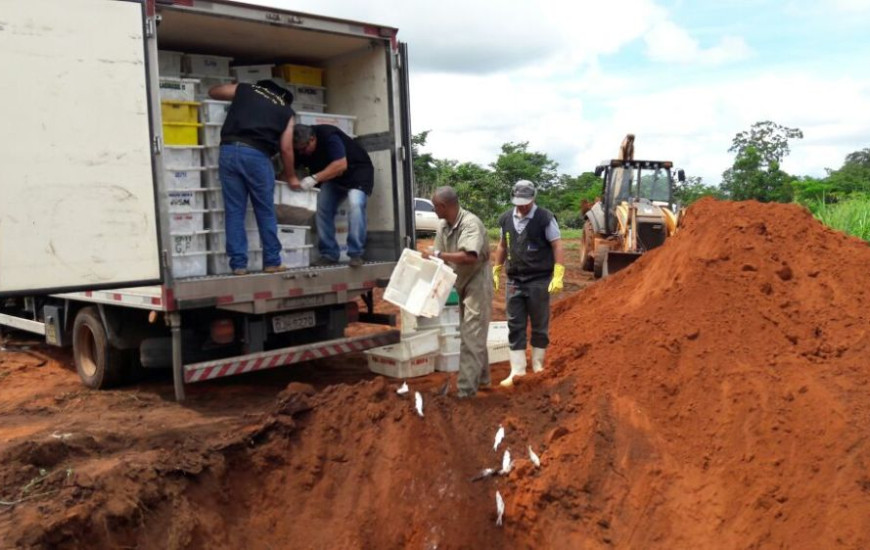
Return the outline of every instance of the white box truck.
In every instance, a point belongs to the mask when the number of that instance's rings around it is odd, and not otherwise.
[[[0,62],[5,76],[0,81],[0,272],[0,325],[41,334],[52,345],[71,346],[79,375],[86,386],[100,388],[122,383],[141,367],[173,367],[176,399],[183,400],[185,384],[385,345],[399,340],[398,330],[383,330],[367,336],[345,338],[345,326],[355,320],[392,324],[393,318],[373,312],[373,288],[384,285],[403,249],[413,245],[412,179],[406,48],[392,28],[220,0],[4,0],[0,2]],[[234,66],[292,63],[323,69],[327,112],[356,118],[355,134],[375,164],[375,189],[369,200],[366,263],[361,267],[300,268],[277,274],[174,276],[184,258],[173,253],[159,84],[158,50],[233,59]],[[359,312],[359,299],[368,307]]]

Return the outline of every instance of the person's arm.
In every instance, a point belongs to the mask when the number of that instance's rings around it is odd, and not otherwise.
[[[505,241],[502,229],[499,242],[493,257],[493,284],[494,290],[498,291],[500,287],[500,278],[502,270],[503,270],[506,253]]]
[[[284,168],[284,176],[291,188],[297,190],[301,189],[301,185],[296,175],[295,164],[295,156],[293,144],[293,131],[295,123],[295,116],[291,116],[286,127],[281,136],[280,143],[280,152]]]
[[[555,240],[550,243],[552,247],[554,255],[555,263],[564,266],[564,254],[562,242],[561,238]]]
[[[432,255],[439,258],[446,262],[452,263],[458,265],[464,265],[477,263],[478,259],[477,253],[468,251],[461,250],[456,252],[441,252]],[[428,257],[428,254],[424,253],[424,257]]]
[[[312,175],[318,183],[322,183],[340,176],[346,172],[348,166],[346,157],[333,161],[322,170]]]
[[[227,84],[221,84],[211,87],[208,92],[209,97],[215,100],[227,101],[231,101],[234,99],[238,85],[237,83],[229,83]]]

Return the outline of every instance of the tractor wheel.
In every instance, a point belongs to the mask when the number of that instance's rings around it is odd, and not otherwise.
[[[589,272],[593,271],[594,263],[594,257],[593,253],[594,247],[594,235],[591,222],[587,220],[584,225],[582,234],[581,249],[581,269]]]
[[[593,273],[595,279],[599,279],[606,275],[604,268],[606,263],[607,257],[609,250],[607,247],[600,247],[596,252],[594,258]]]
[[[115,349],[109,344],[107,335],[101,317],[97,308],[90,306],[80,309],[76,316],[73,328],[73,352],[76,369],[84,385],[93,389],[103,389],[118,384],[123,376],[127,355],[121,350]]]

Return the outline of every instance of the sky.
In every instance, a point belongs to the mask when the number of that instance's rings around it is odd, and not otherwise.
[[[847,155],[870,145],[870,0],[621,0],[606,2],[543,0],[247,0],[253,3],[399,28],[399,39],[409,44],[412,132],[430,131],[425,151],[437,157],[488,165],[496,159],[504,142],[529,142],[529,149],[545,153],[559,163],[559,172],[575,175],[592,170],[602,160],[614,157],[625,133],[636,134],[635,158],[668,161],[715,186],[735,159],[728,150],[735,135],[766,119],[804,132],[804,139],[794,141],[782,168],[793,175],[824,176],[826,168],[838,169]]]

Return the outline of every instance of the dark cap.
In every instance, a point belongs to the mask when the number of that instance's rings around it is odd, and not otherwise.
[[[518,180],[514,186],[512,192],[512,203],[517,206],[524,206],[529,204],[535,200],[536,194],[536,190],[534,184],[527,180]]]

